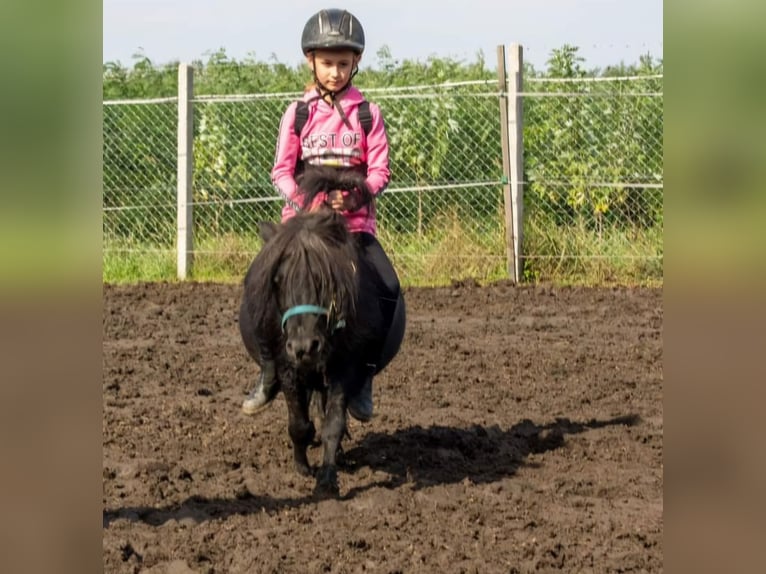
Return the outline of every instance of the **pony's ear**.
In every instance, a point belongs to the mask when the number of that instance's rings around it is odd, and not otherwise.
[[[259,233],[264,242],[265,243],[271,240],[276,234],[279,226],[275,223],[270,221],[262,221],[258,223]]]

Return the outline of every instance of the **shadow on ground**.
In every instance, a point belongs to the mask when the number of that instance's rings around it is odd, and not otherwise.
[[[395,488],[407,483],[414,489],[443,484],[457,483],[467,479],[477,484],[494,482],[513,475],[523,465],[531,466],[527,459],[530,454],[547,452],[562,447],[567,436],[609,426],[634,426],[641,420],[637,415],[627,415],[605,420],[592,420],[585,422],[574,422],[566,418],[560,418],[551,423],[540,425],[525,419],[505,431],[498,426],[459,428],[442,426],[410,427],[391,433],[370,433],[343,455],[343,472],[353,473],[364,467],[387,473],[391,478],[351,489],[340,500],[351,499],[365,491],[376,487]],[[106,529],[113,520],[124,519],[158,526],[172,520],[191,520],[195,522],[223,518],[236,514],[269,513],[319,502],[313,495],[286,499],[255,495],[245,489],[230,498],[206,498],[194,495],[181,503],[163,508],[143,507],[127,507],[103,511],[103,525]]]

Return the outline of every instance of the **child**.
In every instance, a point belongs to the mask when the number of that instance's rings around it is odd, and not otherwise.
[[[362,170],[371,193],[376,196],[383,192],[389,181],[389,148],[384,124],[378,107],[370,102],[366,120],[360,119],[360,104],[365,101],[362,95],[351,83],[365,47],[364,31],[357,18],[345,10],[327,9],[314,14],[305,25],[302,36],[302,50],[313,73],[313,80],[303,98],[309,114],[298,136],[295,131],[298,102],[293,102],[285,111],[280,124],[272,180],[286,202],[282,212],[282,222],[288,219],[301,209],[296,175],[317,165]],[[360,254],[370,268],[375,270],[386,293],[380,300],[387,324],[391,323],[400,288],[396,273],[376,237],[376,216],[374,203],[354,211],[354,199],[338,190],[328,193],[327,202],[346,217],[349,231],[359,234]],[[262,367],[259,379],[242,406],[244,414],[254,414],[271,402],[278,390],[273,360],[261,348]],[[348,410],[353,417],[366,423],[373,415],[372,380],[375,365],[369,365],[369,373],[359,394],[349,400]]]

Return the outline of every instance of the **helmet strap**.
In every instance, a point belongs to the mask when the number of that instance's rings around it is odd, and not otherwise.
[[[313,78],[316,85],[319,96],[318,98],[325,99],[329,96],[330,100],[328,103],[332,105],[336,108],[344,123],[351,130],[352,126],[340,103],[337,98],[350,88],[352,79],[358,72],[358,66],[355,65],[347,82],[344,87],[336,91],[332,91],[328,89],[321,83],[316,74],[315,54],[312,51],[312,63],[314,64],[312,67]]]

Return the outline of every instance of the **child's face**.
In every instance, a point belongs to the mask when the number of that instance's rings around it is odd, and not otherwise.
[[[351,50],[338,51],[322,50],[316,50],[314,53],[307,56],[307,61],[310,67],[313,67],[316,76],[320,83],[330,91],[334,92],[343,89],[349,81],[352,71],[361,58]]]

